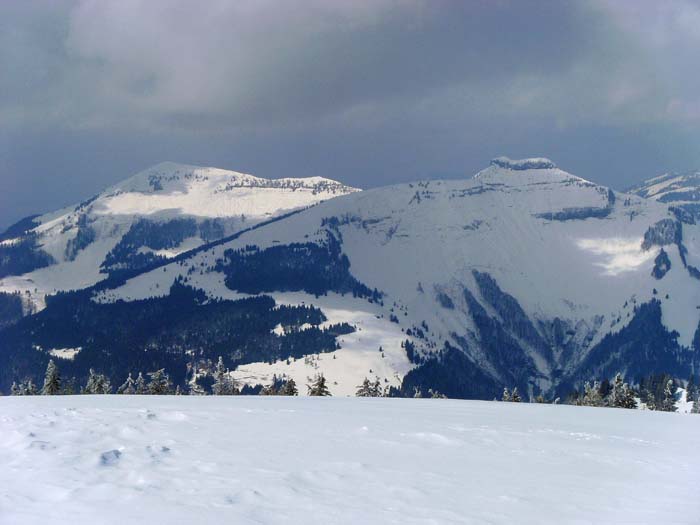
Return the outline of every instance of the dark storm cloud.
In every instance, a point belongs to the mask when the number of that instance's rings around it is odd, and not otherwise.
[[[137,125],[148,127],[163,125],[198,129],[260,125],[275,127],[342,114],[356,106],[423,97],[438,89],[470,82],[478,90],[496,81],[506,82],[522,73],[549,74],[565,68],[589,46],[588,31],[564,5],[518,2],[511,4],[416,2],[263,2],[207,2],[203,8],[190,2],[82,2],[34,15],[30,7],[16,8],[5,19],[4,61],[15,74],[6,78],[8,98],[2,101],[5,117],[52,119],[74,126]],[[539,25],[531,30],[522,27],[528,20]]]
[[[699,75],[692,66],[700,41],[700,8],[689,2],[574,2],[390,0],[288,1],[214,1],[204,2],[127,1],[5,2],[0,10],[0,226],[31,211],[43,211],[78,200],[135,171],[164,159],[232,168],[270,177],[324,175],[365,187],[423,177],[460,176],[476,171],[495,154],[551,156],[570,171],[601,182],[621,186],[659,171],[700,164],[697,135],[700,119]]]

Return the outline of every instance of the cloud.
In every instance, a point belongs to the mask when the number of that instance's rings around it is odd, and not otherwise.
[[[562,127],[597,121],[617,126],[635,122],[700,122],[700,73],[692,68],[700,43],[700,6],[690,2],[598,1],[586,4],[511,1],[462,3],[436,0],[320,1],[214,0],[201,4],[186,1],[128,0],[117,2],[75,0],[53,3],[4,3],[0,25],[0,63],[7,74],[1,80],[0,115],[6,126],[55,122],[69,127],[171,129],[196,132],[292,127],[334,119],[344,123],[370,113],[370,123],[408,112],[422,118],[485,118],[494,115],[501,119],[552,118]]]
[[[320,2],[212,1],[205,3],[126,0],[119,2],[86,0],[67,3],[47,13],[43,6],[15,10],[5,23],[16,28],[5,41],[2,59],[15,74],[6,89],[14,95],[0,101],[3,117],[27,121],[53,119],[71,126],[104,127],[109,125],[211,129],[290,125],[344,116],[364,107],[380,107],[409,109],[451,92],[460,95],[464,113],[474,109],[515,111],[532,106],[520,85],[529,88],[535,100],[549,96],[543,86],[569,71],[587,52],[585,19],[590,16],[560,5],[525,2],[486,2],[460,3],[429,1]],[[463,104],[465,97],[476,101],[494,91],[509,99],[504,106],[495,96],[486,104]],[[47,32],[48,20],[56,21]]]
[[[368,187],[426,177],[464,176],[480,169],[495,155],[550,157],[575,174],[620,188],[663,170],[692,168],[700,163],[700,73],[695,66],[700,45],[700,8],[693,1],[595,0],[588,2],[546,2],[531,0],[331,0],[211,0],[199,3],[183,0],[60,0],[50,1],[0,2],[0,224],[27,213],[71,203],[162,159],[214,165],[270,176],[322,175],[339,178],[350,184]]]

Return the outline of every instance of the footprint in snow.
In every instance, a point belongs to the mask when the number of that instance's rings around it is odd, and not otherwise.
[[[253,489],[245,489],[238,492],[232,496],[225,497],[226,503],[233,504],[258,504],[263,498],[263,494],[257,490]]]
[[[46,450],[53,449],[56,447],[47,441],[38,440],[30,441],[29,448],[31,449]]]
[[[103,452],[100,456],[100,464],[103,466],[111,466],[117,464],[122,454],[120,450],[115,449],[109,451]]]
[[[169,454],[171,449],[166,446],[159,446],[161,447],[146,445],[146,450],[154,462],[159,462],[161,458]]]

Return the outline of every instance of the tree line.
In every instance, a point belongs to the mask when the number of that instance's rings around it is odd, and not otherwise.
[[[586,382],[581,390],[573,390],[563,403],[578,406],[605,407],[636,409],[642,402],[648,410],[676,412],[678,382],[666,374],[652,375],[641,379],[638,389],[633,387],[623,380],[621,373],[617,373],[613,380]],[[52,358],[48,364],[41,389],[30,380],[12,384],[11,395],[16,396],[39,395],[62,395],[83,394],[102,395],[115,393],[109,377],[91,369],[86,384],[78,388],[70,381],[64,383],[55,362]],[[294,378],[285,378],[274,375],[271,385],[252,387],[246,385],[239,387],[220,355],[213,372],[212,395],[263,395],[296,396],[300,394]],[[162,368],[145,374],[139,372],[135,379],[130,372],[127,378],[116,390],[116,394],[131,395],[208,395],[207,391],[195,380],[185,389],[173,385],[168,374]],[[373,381],[366,377],[356,388],[355,397],[399,397],[400,390],[390,387],[383,387],[378,377]],[[325,376],[320,373],[308,379],[307,395],[322,397],[331,396]],[[693,403],[692,413],[700,413],[700,385],[692,375],[686,383],[686,400]],[[506,402],[524,402],[516,386],[511,390],[506,387],[500,400]],[[530,400],[539,403],[560,403],[560,398],[549,401],[541,394]],[[428,389],[428,398],[446,398],[439,391]],[[412,398],[424,397],[420,389],[415,388]]]
[[[654,374],[642,378],[637,389],[624,381],[621,373],[617,373],[612,381],[606,379],[602,381],[585,382],[581,390],[572,390],[563,403],[578,406],[605,407],[636,409],[641,402],[647,410],[673,412],[677,411],[678,391],[681,382],[666,374]],[[686,396],[686,401],[693,403],[691,413],[700,413],[700,386],[692,374],[685,384]],[[516,386],[512,391],[505,387],[501,401],[521,403],[522,399]],[[560,403],[560,398],[549,401],[539,394],[533,401],[540,403]]]

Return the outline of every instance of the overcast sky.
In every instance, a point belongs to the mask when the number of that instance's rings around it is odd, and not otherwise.
[[[79,201],[140,170],[164,160],[234,169],[266,177],[322,175],[365,188],[424,178],[467,177],[487,165],[492,156],[547,156],[567,171],[619,189],[665,171],[700,168],[700,3],[688,1],[601,0],[569,1],[312,0],[160,1],[150,0],[22,1],[0,2],[0,229],[28,214],[48,211]]]

